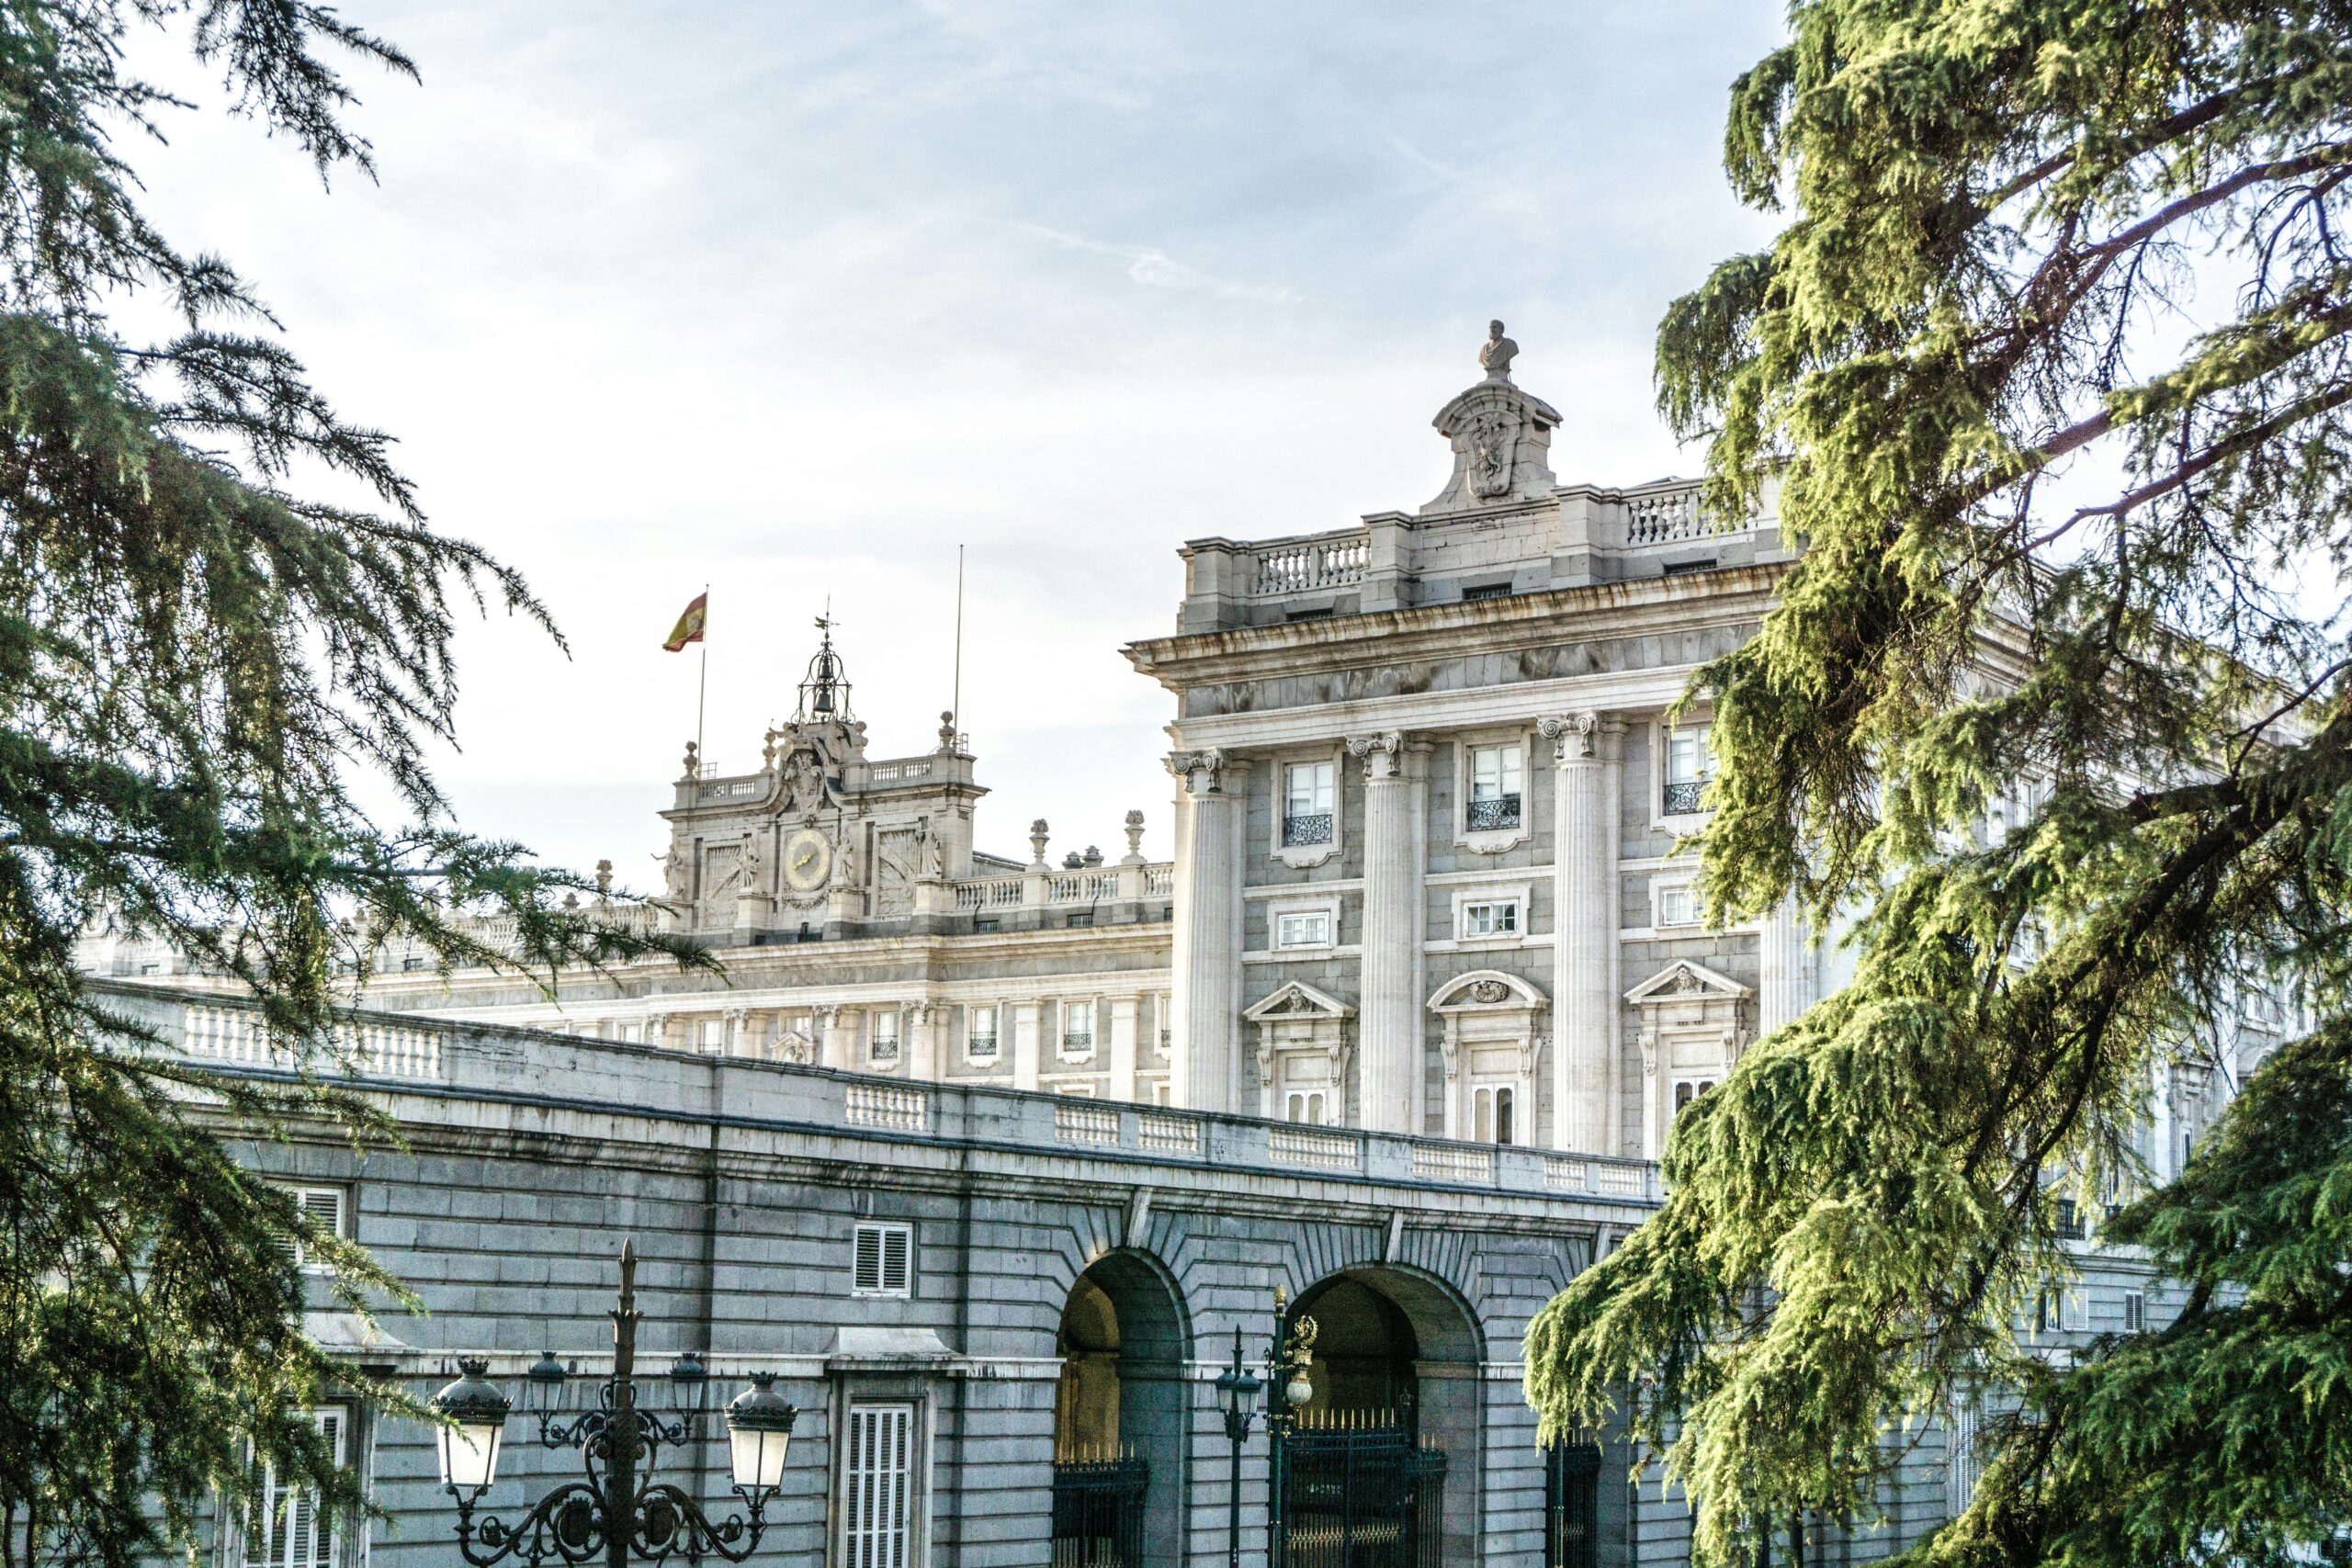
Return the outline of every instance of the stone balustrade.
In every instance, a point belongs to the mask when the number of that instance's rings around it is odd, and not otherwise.
[[[1366,528],[1361,526],[1322,534],[1261,542],[1252,546],[1252,568],[1247,575],[1250,597],[1278,598],[1362,582],[1369,562],[1369,539]]]
[[[1057,1146],[1074,1157],[1182,1166],[1230,1177],[1250,1173],[1585,1198],[1642,1210],[1658,1201],[1657,1168],[1645,1162],[1278,1122],[970,1085],[911,1083],[790,1064],[694,1055],[519,1029],[452,1022],[420,1027],[406,1016],[352,1012],[338,1031],[356,1087],[399,1096],[405,1086],[432,1085],[435,1093],[520,1107],[570,1105],[587,1111],[668,1104],[749,1127],[1021,1150]],[[293,1054],[267,1039],[252,1007],[228,998],[96,980],[91,989],[192,1059],[228,1072],[286,1078],[299,1067]]]

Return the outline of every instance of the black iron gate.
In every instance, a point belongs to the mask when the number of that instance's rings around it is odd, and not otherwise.
[[[1114,1459],[1057,1462],[1054,1469],[1051,1562],[1054,1568],[1140,1568],[1144,1562],[1144,1504],[1149,1478],[1147,1461],[1130,1456]]]
[[[1294,1429],[1274,1447],[1274,1495],[1280,1506],[1272,1568],[1442,1568],[1446,1456],[1430,1443],[1418,1443],[1402,1422],[1374,1424],[1383,1413],[1353,1413],[1370,1418],[1362,1426]]]
[[[1591,1443],[1558,1443],[1546,1450],[1546,1568],[1598,1568],[1597,1515],[1600,1451]]]

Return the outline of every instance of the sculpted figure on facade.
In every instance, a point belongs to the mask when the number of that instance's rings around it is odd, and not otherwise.
[[[1467,481],[1473,495],[1490,501],[1510,494],[1519,425],[1517,418],[1502,408],[1488,408],[1472,414],[1466,428],[1470,448]]]
[[[1505,334],[1505,323],[1499,320],[1492,320],[1489,324],[1488,338],[1479,350],[1478,359],[1489,381],[1510,381],[1510,365],[1520,349],[1514,341]]]

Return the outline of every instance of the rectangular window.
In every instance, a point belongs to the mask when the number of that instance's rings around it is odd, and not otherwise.
[[[999,931],[1001,928],[1001,918],[996,916],[975,916],[973,919],[973,931],[977,933],[988,933]]]
[[[905,1568],[909,1555],[910,1470],[914,1406],[899,1404],[852,1404],[849,1410],[842,1474],[841,1562],[844,1568]]]
[[[697,1047],[703,1054],[721,1055],[725,1048],[725,1020],[714,1018],[699,1021],[697,1027]]]
[[[1702,790],[1713,775],[1713,761],[1708,737],[1708,726],[1678,727],[1668,732],[1666,744],[1665,773],[1661,807],[1665,815],[1687,815],[1700,812]]]
[[[2122,1303],[2124,1332],[2131,1334],[2144,1333],[2146,1325],[2146,1298],[2143,1292],[2136,1290],[2123,1292]]]
[[[347,1238],[352,1233],[350,1229],[347,1190],[338,1185],[288,1185],[285,1189],[307,1217],[335,1236]],[[289,1237],[286,1247],[298,1266],[312,1272],[326,1272],[329,1266],[308,1258],[300,1237]]]
[[[1509,1145],[1513,1142],[1514,1090],[1509,1086],[1480,1086],[1473,1089],[1473,1136],[1476,1141]]]
[[[993,1059],[998,1052],[998,1010],[993,1006],[978,1006],[967,1010],[967,1055],[976,1060]]]
[[[1713,1079],[1677,1080],[1673,1091],[1673,1111],[1678,1115],[1699,1097],[1715,1086]]]
[[[1172,1089],[1170,1082],[1166,1079],[1154,1080],[1151,1086],[1151,1104],[1159,1107],[1170,1106]]]
[[[1465,903],[1462,908],[1461,937],[1465,940],[1516,935],[1519,929],[1519,907],[1516,901]]]
[[[2057,1235],[2063,1239],[2081,1239],[2085,1234],[2075,1200],[2061,1199],[2056,1203],[2055,1225]]]
[[[1286,912],[1277,916],[1275,946],[1281,949],[1326,947],[1331,944],[1330,918],[1329,910],[1316,910]]]
[[[1522,786],[1522,761],[1521,750],[1517,745],[1475,747],[1470,753],[1470,786],[1464,827],[1471,831],[1515,829],[1520,826]]]
[[[304,1488],[281,1484],[271,1467],[265,1466],[243,1534],[242,1559],[243,1568],[333,1568],[336,1561],[337,1522],[331,1512],[321,1507],[316,1495]],[[335,1465],[347,1464],[349,1414],[342,1407],[324,1407],[301,1413],[322,1432]]]
[[[1286,767],[1282,842],[1286,847],[1306,847],[1332,843],[1335,821],[1335,764],[1329,761],[1291,764]]]
[[[1702,903],[1694,884],[1662,886],[1658,890],[1656,920],[1659,927],[1682,927],[1699,925],[1703,919]]]
[[[870,1060],[878,1063],[894,1063],[899,1059],[901,1038],[901,1014],[895,1010],[874,1013],[869,1045]]]
[[[911,1227],[904,1224],[859,1223],[854,1229],[853,1292],[854,1295],[905,1298],[910,1295],[911,1268]]]
[[[1065,917],[1065,929],[1080,929],[1091,928],[1094,923],[1094,914],[1092,910],[1069,912]]]
[[[1064,1047],[1091,1048],[1094,1041],[1094,1003],[1090,1000],[1073,1000],[1063,1003]]]
[[[1510,596],[1512,592],[1512,583],[1506,582],[1464,586],[1462,595],[1464,602],[1476,602],[1498,599]]]
[[[1314,1125],[1325,1125],[1326,1095],[1323,1090],[1307,1091],[1295,1090],[1288,1093],[1285,1100],[1284,1119],[1289,1122]]]

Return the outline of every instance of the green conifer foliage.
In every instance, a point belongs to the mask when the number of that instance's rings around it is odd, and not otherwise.
[[[2259,1562],[2352,1520],[2352,1025],[2346,993],[2352,841],[2352,654],[2340,612],[2352,525],[2352,6],[2157,0],[1797,0],[1790,39],[1733,88],[1725,163],[1743,199],[1792,213],[1769,252],[1731,259],[1667,313],[1658,344],[1661,408],[1684,434],[1709,436],[1709,502],[1738,514],[1775,483],[1780,520],[1804,547],[1758,637],[1702,674],[1718,759],[1702,882],[1715,919],[1741,919],[1793,897],[1815,931],[1851,929],[1854,981],[1762,1042],[1675,1123],[1664,1211],[1541,1313],[1527,1340],[1529,1395],[1553,1430],[1627,1412],[1692,1498],[1702,1561],[1739,1561],[1804,1509],[1863,1526],[1921,1418],[1992,1388],[1988,1471],[1967,1513],[1919,1555],[1962,1564]],[[2063,1360],[2020,1350],[2014,1331],[2071,1272],[2062,1214],[2117,1190],[2139,1195],[2101,1239],[2140,1247],[2190,1290],[2186,1311]],[[2290,1032],[2179,1179],[2154,1191],[2140,1151],[2152,1082],[2181,1057],[2238,1070],[2234,1021],[2256,986],[2290,996]]]
[[[337,1082],[332,1010],[380,941],[414,939],[444,962],[514,962],[536,975],[666,947],[566,910],[559,897],[580,883],[449,828],[424,755],[451,727],[453,612],[485,605],[547,622],[521,579],[472,546],[431,532],[381,434],[346,422],[307,380],[258,299],[220,258],[180,253],[144,219],[125,152],[183,107],[123,69],[132,35],[177,37],[225,81],[236,109],[331,170],[370,167],[368,147],[343,124],[353,96],[331,57],[413,77],[400,51],[301,0],[8,0],[0,6],[0,1564],[122,1563],[194,1544],[194,1525],[217,1494],[233,1518],[262,1466],[344,1506],[356,1495],[311,1427],[288,1417],[342,1375],[300,1331],[304,1286],[288,1241],[332,1266],[334,1292],[351,1311],[401,1300],[397,1282],[232,1162],[214,1133],[324,1121],[363,1137],[376,1125]],[[298,1080],[232,1079],[191,1068],[86,989],[75,971],[75,938],[96,926],[165,939],[259,997],[273,1032],[311,1065]],[[367,772],[388,776],[422,828],[381,830],[347,791]],[[131,299],[162,303],[177,324],[164,342],[125,335],[114,323]],[[488,950],[453,919],[465,912],[512,916],[516,955]],[[359,507],[305,498],[335,488],[374,500]]]

